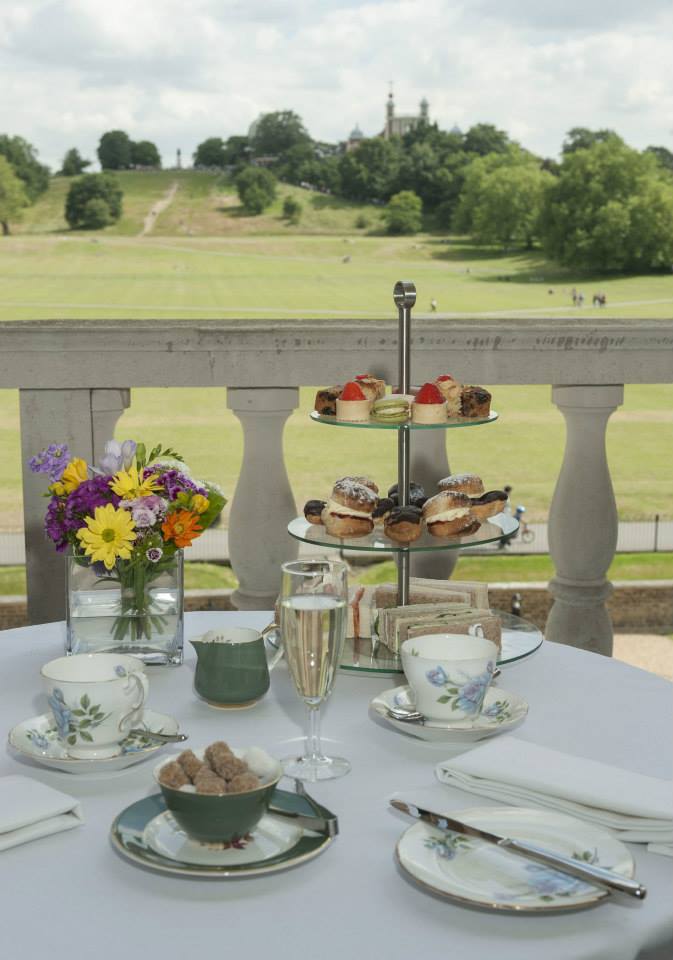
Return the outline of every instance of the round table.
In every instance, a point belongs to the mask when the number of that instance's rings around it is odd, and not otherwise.
[[[0,760],[0,776],[17,772],[49,784],[81,800],[86,824],[0,853],[4,957],[19,960],[93,957],[97,960],[185,960],[202,955],[224,956],[232,949],[247,957],[397,960],[450,956],[507,960],[625,960],[672,956],[673,924],[670,911],[673,859],[647,853],[643,845],[631,845],[639,879],[650,888],[644,904],[610,902],[590,910],[565,915],[513,916],[470,910],[427,894],[403,877],[393,861],[396,841],[409,823],[388,807],[387,797],[397,790],[433,787],[456,808],[492,803],[435,783],[434,766],[452,750],[403,736],[367,715],[369,699],[396,681],[341,672],[323,716],[323,733],[330,746],[352,761],[352,773],[340,780],[310,786],[310,793],[339,816],[340,836],[317,859],[284,873],[238,880],[204,880],[163,875],[135,866],[113,851],[108,835],[114,815],[138,798],[156,792],[149,761],[119,772],[86,777],[54,772],[15,757],[8,748]],[[546,643],[533,656],[503,669],[500,686],[523,694],[530,703],[529,716],[515,737],[653,776],[670,778],[671,684],[646,672],[573,648]],[[186,641],[186,664],[180,667],[149,668],[151,707],[175,715],[196,748],[221,737],[236,745],[258,744],[279,756],[300,745],[304,711],[282,662],[273,673],[270,693],[254,708],[243,711],[219,711],[198,700],[192,690],[194,654]],[[64,624],[48,624],[0,632],[2,664],[0,709],[3,729],[46,709],[39,681],[39,666],[62,653]],[[223,623],[261,628],[270,620],[264,612],[186,614],[186,638]]]

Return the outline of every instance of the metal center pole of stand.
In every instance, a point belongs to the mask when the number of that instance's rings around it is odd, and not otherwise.
[[[395,284],[393,297],[398,308],[399,326],[398,352],[399,356],[398,381],[398,389],[401,394],[408,395],[410,391],[410,372],[411,310],[416,301],[416,286],[410,281],[399,281]],[[410,464],[410,428],[405,424],[398,430],[398,502],[401,507],[409,504],[410,482],[409,472]],[[398,576],[398,605],[407,605],[409,601],[410,555],[407,548],[397,554]]]

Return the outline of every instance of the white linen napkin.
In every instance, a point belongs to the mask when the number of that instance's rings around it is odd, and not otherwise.
[[[36,839],[61,831],[70,829],[83,823],[83,816],[80,804],[76,799],[42,783],[20,775],[13,775],[0,778],[0,851]]]
[[[509,736],[504,736],[490,741],[454,758],[438,763],[435,773],[441,782],[469,792],[518,806],[542,807],[565,812],[588,822],[612,829],[622,841],[646,843],[651,852],[673,856],[673,783],[560,752]]]

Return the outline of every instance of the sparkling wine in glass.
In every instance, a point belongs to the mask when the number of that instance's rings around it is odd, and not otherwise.
[[[281,633],[287,663],[297,691],[307,706],[308,729],[303,756],[283,760],[285,775],[312,782],[344,776],[350,769],[349,761],[339,757],[328,757],[323,753],[320,741],[320,706],[330,695],[342,654],[347,625],[347,566],[342,561],[323,559],[288,562],[282,565],[281,610]]]

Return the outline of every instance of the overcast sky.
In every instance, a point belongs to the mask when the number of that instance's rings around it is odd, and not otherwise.
[[[93,160],[100,135],[107,129],[122,128],[133,138],[156,141],[166,165],[172,165],[178,146],[186,159],[205,137],[244,133],[259,113],[286,108],[298,112],[314,139],[343,140],[357,122],[367,136],[381,131],[389,80],[393,81],[398,113],[416,113],[423,95],[430,101],[430,118],[446,129],[482,122],[494,123],[530,149],[547,156],[558,156],[563,136],[571,126],[612,127],[634,146],[663,145],[673,150],[673,2],[667,0],[341,0],[0,0],[0,132],[23,135],[39,149],[41,159],[54,167],[71,145]]]

